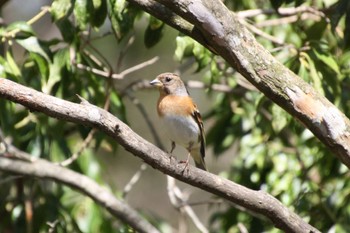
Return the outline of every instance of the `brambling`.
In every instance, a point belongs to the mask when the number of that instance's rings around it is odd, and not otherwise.
[[[196,167],[206,171],[206,166],[204,161],[205,153],[205,139],[203,123],[199,112],[196,105],[190,96],[183,82],[178,75],[171,73],[164,73],[157,76],[150,84],[158,87],[160,94],[157,105],[157,111],[168,138],[172,141],[170,155],[172,153],[176,146],[178,144],[186,148],[189,153],[186,161],[180,161],[185,163],[184,171],[188,166],[190,154],[193,157]]]

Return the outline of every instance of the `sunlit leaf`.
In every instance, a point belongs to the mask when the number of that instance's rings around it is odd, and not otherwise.
[[[337,63],[330,54],[326,55],[328,54],[322,53],[320,52],[315,49],[313,51],[317,57],[319,59],[326,65],[338,74],[340,74],[340,72],[339,67]]]
[[[90,20],[91,14],[93,12],[93,8],[91,0],[75,0],[74,9],[74,14],[76,18],[76,20],[80,29],[81,30],[85,30]]]
[[[196,59],[198,67],[197,68],[197,72],[201,70],[207,66],[210,62],[212,58],[211,56],[211,52],[210,52],[203,46],[197,42],[195,42],[194,45],[193,49],[193,53]]]
[[[61,20],[61,19],[69,16],[73,9],[72,6],[73,8],[74,1],[72,0],[54,0],[54,1],[51,6],[51,12],[55,21]]]
[[[48,53],[46,48],[40,43],[37,37],[32,37],[34,36],[23,39],[18,39],[16,40],[18,44],[19,44],[26,49],[26,50],[30,52],[39,54],[41,56],[46,59],[46,61],[50,63],[51,61],[51,59]]]
[[[194,46],[194,41],[190,37],[184,36],[179,36],[177,37],[176,38],[176,45],[175,56],[176,60],[180,61],[191,54]]]

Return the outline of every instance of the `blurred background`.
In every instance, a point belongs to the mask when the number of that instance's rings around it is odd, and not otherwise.
[[[284,111],[262,95],[219,57],[212,54],[198,43],[124,1],[78,1],[8,0],[1,5],[1,76],[69,101],[78,102],[77,94],[100,107],[104,107],[126,123],[137,133],[152,143],[158,144],[145,116],[151,121],[164,147],[169,151],[170,145],[161,132],[156,112],[157,90],[147,84],[162,72],[179,72],[184,80],[203,117],[207,138],[206,161],[209,171],[232,180],[252,189],[266,191],[323,232],[344,232],[350,228],[349,185],[349,171],[313,135]],[[38,113],[34,113],[0,98],[0,127],[7,141],[36,157],[40,157],[57,163],[64,162],[67,167],[90,177],[123,199],[163,232],[200,232],[190,219],[171,203],[167,189],[168,181],[164,174],[148,166],[101,133],[88,128],[52,119]],[[247,13],[244,19],[251,27],[258,28],[255,37],[283,63],[325,95],[347,115],[349,111],[349,85],[348,14],[344,7],[350,5],[347,1],[256,1],[223,1],[233,11]],[[111,216],[89,198],[58,183],[25,177],[15,177],[2,172],[0,176],[0,232],[129,232],[130,228]],[[185,198],[209,232],[278,232],[269,221],[201,190],[176,181]],[[119,74],[156,57],[159,59],[142,68],[125,74],[121,79],[111,79],[109,73]],[[123,190],[138,171],[141,176],[128,192]],[[173,154],[179,159],[186,158],[187,152],[178,146]],[[25,215],[27,202],[31,203],[32,219]],[[261,9],[261,13],[249,15],[251,9]],[[278,8],[286,9],[287,13],[275,13]],[[83,146],[89,135],[88,146]]]

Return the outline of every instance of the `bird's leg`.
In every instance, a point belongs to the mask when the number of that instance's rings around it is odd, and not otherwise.
[[[174,149],[175,149],[176,145],[174,141],[172,141],[171,145],[171,149],[170,153],[171,155]]]
[[[170,160],[173,158],[172,152],[174,151],[174,150],[176,146],[175,142],[173,140],[171,143],[170,158],[169,156]]]
[[[184,163],[185,164],[184,168],[182,172],[183,173],[184,173],[186,169],[188,173],[189,169],[189,166],[188,168],[191,152],[193,144],[192,141],[189,145],[188,149],[187,147],[188,153],[188,155],[186,160],[185,161],[183,160],[180,161],[180,163]]]
[[[190,150],[189,152],[186,160],[182,160],[178,162],[180,163],[184,163],[185,164],[184,168],[182,172],[183,173],[184,173],[186,169],[188,173],[189,171],[189,166],[188,168],[190,157]]]

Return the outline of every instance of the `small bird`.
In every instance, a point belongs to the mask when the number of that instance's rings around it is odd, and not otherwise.
[[[203,123],[199,112],[196,105],[190,96],[182,80],[177,74],[171,73],[162,73],[155,78],[150,84],[158,87],[160,94],[157,105],[157,111],[163,126],[164,130],[172,143],[170,153],[171,155],[176,146],[177,143],[187,149],[189,153],[186,161],[180,161],[185,163],[184,171],[189,163],[189,156],[192,156],[197,167],[203,170],[207,170],[204,159],[205,155],[205,139]]]

